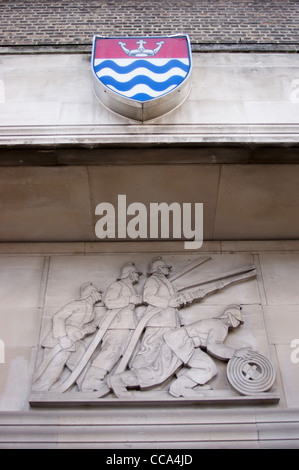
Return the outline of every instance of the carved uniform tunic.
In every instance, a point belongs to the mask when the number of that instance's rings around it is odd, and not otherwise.
[[[52,330],[45,339],[42,344],[42,346],[50,348],[54,347],[58,342],[59,338],[67,336],[75,340],[74,344],[67,350],[74,351],[78,348],[78,344],[76,341],[82,339],[82,327],[94,320],[95,316],[93,305],[84,300],[78,300],[69,303],[56,313],[53,317],[53,325]]]
[[[135,328],[137,323],[135,312],[135,304],[131,302],[132,296],[136,296],[136,291],[132,284],[124,279],[115,282],[110,285],[105,295],[104,302],[107,309],[114,311],[115,316],[103,337],[99,353],[93,362],[92,366],[107,372],[100,378],[103,378],[115,365],[123,353],[126,347],[132,332]],[[88,371],[86,376],[88,379]]]
[[[195,322],[189,326],[180,328],[170,331],[163,335],[163,342],[160,353],[153,364],[136,369],[134,367],[134,372],[138,379],[138,382],[141,388],[158,385],[173,375],[184,364],[186,367],[180,373],[191,379],[196,383],[202,385],[214,377],[217,372],[216,365],[210,356],[205,352],[200,349],[203,348],[215,356],[221,359],[228,359],[233,356],[235,349],[224,345],[223,342],[227,336],[228,332],[228,326],[222,321],[218,319],[208,319]]]
[[[39,379],[35,382],[35,388],[39,390],[50,390],[51,388],[60,377],[65,366],[72,371],[84,353],[86,348],[82,339],[85,337],[84,326],[89,324],[94,320],[95,316],[93,305],[85,299],[81,299],[70,302],[59,310],[53,317],[52,329],[45,339],[42,343],[44,350],[44,355],[49,355],[53,349],[59,345],[59,340],[65,337],[69,338],[72,343],[70,347],[66,348],[62,348],[56,353],[46,369]],[[97,328],[94,325],[94,330]]]
[[[142,341],[139,350],[130,367],[133,370],[138,369],[152,365],[161,354],[161,348],[164,342],[163,337],[164,334],[180,326],[180,321],[177,308],[169,306],[170,301],[176,298],[178,294],[176,290],[169,280],[162,274],[154,272],[144,285],[143,298],[144,302],[149,304],[145,314],[151,311],[155,314],[149,321],[146,327]]]

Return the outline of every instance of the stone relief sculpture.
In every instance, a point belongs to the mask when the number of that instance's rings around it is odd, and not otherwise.
[[[133,363],[131,371],[112,376],[109,380],[111,387],[117,397],[125,397],[129,395],[127,388],[134,387],[146,388],[160,384],[175,374],[183,366],[177,379],[172,384],[169,390],[170,394],[176,397],[187,397],[194,396],[193,388],[197,385],[204,385],[217,374],[217,368],[210,355],[225,360],[231,359],[233,356],[242,358],[251,359],[255,354],[251,348],[234,349],[224,344],[230,328],[236,328],[242,323],[241,306],[229,306],[219,317],[201,320],[186,327],[178,327],[163,334],[160,350],[154,361],[149,365],[145,363]]]
[[[219,314],[187,324],[181,324],[180,310],[230,285],[256,276],[255,266],[249,265],[206,279],[201,279],[179,289],[175,284],[177,280],[209,260],[207,256],[190,262],[175,274],[171,274],[172,266],[163,257],[152,258],[145,283],[137,291],[135,286],[139,283],[142,272],[131,262],[124,263],[118,278],[108,286],[104,295],[91,282],[82,285],[80,298],[65,305],[53,317],[52,328],[42,343],[43,357],[35,372],[32,390],[36,392],[56,393],[64,397],[72,392],[78,395],[100,398],[134,399],[132,392],[138,389],[142,393],[163,386],[170,399],[183,397],[199,399],[211,390],[209,383],[218,373],[217,360],[227,362],[226,372],[228,381],[234,391],[241,395],[254,395],[270,390],[275,380],[275,372],[271,362],[248,345],[229,346],[225,343],[229,332],[244,324],[241,305],[229,305]],[[95,306],[100,303],[106,310],[100,322],[95,316]]]
[[[84,337],[95,332],[97,328],[97,324],[95,321],[94,305],[102,300],[102,293],[91,283],[86,283],[81,287],[80,294],[80,298],[69,303],[63,307],[53,316],[52,329],[41,344],[44,350],[44,358],[35,373],[34,380],[34,389],[39,390],[48,391],[59,379],[65,367],[72,371],[75,367],[77,363],[85,352]]]
[[[137,368],[142,368],[154,364],[161,352],[161,348],[164,343],[164,334],[180,326],[180,320],[177,309],[182,304],[178,293],[173,285],[168,279],[171,267],[161,258],[156,258],[152,261],[148,279],[145,283],[143,290],[143,303],[148,306],[144,313],[148,318],[143,335],[141,344],[133,362],[132,367]]]
[[[104,302],[108,312],[110,311],[113,317],[111,322],[102,338],[101,349],[89,368],[82,383],[82,391],[89,391],[97,390],[101,394],[106,395],[109,389],[104,381],[106,376],[113,368],[124,352],[128,340],[137,323],[137,319],[135,313],[135,307],[142,303],[142,297],[135,292],[134,284],[138,282],[139,277],[142,273],[137,269],[133,263],[128,263],[122,267],[121,274],[117,281],[110,285],[104,298]]]

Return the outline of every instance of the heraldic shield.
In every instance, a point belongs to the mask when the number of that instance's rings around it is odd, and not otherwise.
[[[192,66],[192,60],[190,42],[187,35],[172,36],[107,38],[108,37],[95,36],[93,41],[92,66],[94,77],[94,89],[97,96],[103,104],[113,111],[124,116],[140,121],[146,121],[162,115],[179,106],[188,96],[190,89],[190,77]]]

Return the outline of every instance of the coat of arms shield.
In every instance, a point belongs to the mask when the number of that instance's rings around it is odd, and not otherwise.
[[[136,37],[128,37],[108,38],[94,35],[92,57],[92,68],[95,80],[94,85],[95,92],[100,101],[114,112],[139,121],[146,121],[166,113],[180,105],[187,98],[190,88],[190,83],[189,79],[192,67],[192,60],[190,42],[187,35],[178,35],[174,36]]]

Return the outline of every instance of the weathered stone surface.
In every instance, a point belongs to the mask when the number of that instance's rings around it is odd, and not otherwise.
[[[292,257],[296,256],[296,242],[263,242],[242,243],[224,242],[204,245],[207,251],[201,253],[216,256],[217,264],[223,255],[227,268],[229,259],[240,259],[242,264],[250,259],[254,251],[254,262],[261,263],[263,277],[258,276],[256,281],[248,281],[248,285],[258,284],[258,292],[264,291],[264,295],[250,303],[250,297],[255,292],[249,289],[244,311],[245,323],[243,327],[230,334],[227,340],[230,345],[237,345],[239,341],[256,346],[264,344],[266,349],[261,348],[262,354],[267,354],[267,338],[271,346],[270,354],[277,372],[277,386],[281,397],[280,404],[269,403],[265,405],[254,403],[254,416],[247,408],[253,405],[252,401],[245,404],[244,400],[234,404],[234,411],[226,409],[232,406],[227,395],[216,409],[212,400],[203,405],[200,414],[194,404],[185,402],[183,409],[174,398],[175,414],[173,408],[159,406],[160,413],[154,413],[155,408],[145,402],[137,408],[127,407],[114,409],[114,402],[101,408],[101,413],[96,413],[93,419],[100,427],[105,424],[101,420],[108,419],[114,436],[120,418],[124,424],[134,422],[134,433],[126,435],[136,448],[136,418],[144,410],[140,431],[145,423],[167,423],[169,444],[179,446],[171,426],[182,418],[185,424],[190,421],[190,426],[208,424],[215,427],[207,442],[200,433],[196,435],[196,447],[220,446],[227,447],[265,447],[298,446],[298,424],[293,409],[299,407],[297,375],[298,363],[292,363],[291,354],[294,350],[290,343],[297,338],[297,300],[285,286],[286,298],[274,297],[272,283],[283,270],[283,261],[290,262],[286,249],[293,250]],[[16,307],[8,297],[10,315],[3,320],[1,328],[1,338],[5,344],[5,363],[1,365],[1,447],[42,446],[59,447],[58,438],[63,441],[62,434],[66,434],[63,425],[72,421],[73,425],[84,423],[85,413],[83,409],[76,415],[72,412],[59,412],[54,408],[46,413],[42,409],[26,415],[36,354],[42,311],[36,308],[37,302],[42,306],[45,301],[43,326],[41,332],[42,336],[47,333],[53,315],[61,305],[76,296],[77,286],[90,273],[89,280],[106,287],[113,281],[119,266],[119,259],[125,260],[132,257],[143,268],[145,244],[128,244],[126,253],[121,254],[121,245],[115,250],[115,244],[104,245],[101,252],[102,245],[81,244],[63,245],[52,246],[32,244],[19,246],[7,244],[1,246],[2,277],[11,283],[22,278],[18,267],[23,266],[27,272],[38,270],[27,285],[33,291],[27,308],[23,309],[21,300],[26,298],[26,291],[20,296],[10,297],[20,305]],[[198,303],[193,318],[187,308],[184,312],[184,321],[188,321],[221,312],[223,306],[207,303],[201,307]],[[186,258],[190,260],[190,253],[182,252],[180,244],[172,244],[173,252],[169,252],[169,242],[164,255],[167,259],[180,259],[181,266]],[[41,261],[43,257],[37,253],[45,253],[51,264],[46,264],[49,275],[46,294],[40,279],[47,279]],[[108,444],[96,435],[93,444],[86,443],[86,447],[95,445],[107,448]],[[229,423],[238,422],[236,436],[227,434]],[[214,387],[223,386],[222,370],[213,382]],[[252,418],[253,434],[248,435],[244,425]],[[142,447],[152,445],[150,434],[142,443]],[[110,266],[113,271],[110,278],[101,275]],[[119,440],[112,445],[120,448],[125,445],[119,435]],[[194,448],[194,441],[186,439],[183,444]],[[232,294],[241,287],[236,285],[228,288]],[[54,434],[50,432],[51,424],[58,424]],[[287,416],[283,410],[292,407],[292,414]],[[39,426],[39,436],[32,427],[33,423]],[[158,252],[163,253],[163,244],[157,244]],[[285,304],[290,293],[293,305]],[[79,446],[77,441],[68,436],[68,440]],[[206,262],[200,271],[204,273],[208,266]],[[225,431],[219,428],[221,422],[225,423]],[[75,274],[74,285],[70,281],[70,276]],[[41,434],[40,424],[47,432]],[[154,256],[154,252],[148,252],[148,258]],[[72,444],[68,442],[60,445],[68,447]],[[239,250],[232,255],[234,246]],[[288,282],[292,285],[292,272]],[[281,429],[286,437],[282,440]],[[79,436],[81,427],[76,430]],[[272,264],[266,265],[270,258]],[[164,441],[167,435],[163,432]]]
[[[40,341],[41,347],[38,358],[31,399],[31,404],[67,402],[80,403],[80,393],[84,402],[89,399],[85,392],[92,392],[89,398],[93,403],[96,398],[94,391],[98,391],[98,399],[108,394],[111,387],[117,397],[122,398],[114,381],[119,373],[127,374],[126,370],[132,354],[136,347],[137,354],[135,360],[133,354],[133,372],[138,378],[140,369],[141,388],[149,387],[150,391],[133,393],[133,400],[167,400],[167,393],[194,399],[202,397],[207,401],[235,399],[236,394],[230,388],[225,375],[225,365],[220,359],[228,360],[234,353],[247,358],[247,347],[269,356],[260,302],[258,283],[255,270],[252,275],[253,257],[248,253],[226,253],[203,257],[182,252],[178,254],[168,254],[161,259],[147,253],[122,253],[81,256],[52,256],[47,277],[47,289],[44,299],[44,313]],[[213,390],[209,393],[192,391],[196,383],[183,375],[181,353],[176,351],[169,329],[175,334],[189,335],[189,330],[201,336],[201,328],[215,328],[214,336],[220,335],[214,353],[217,358],[211,376],[197,379],[202,386],[211,380]],[[94,329],[81,335],[70,331],[82,319],[82,332],[92,319],[83,320],[83,299],[79,300],[79,286],[85,285],[87,280],[103,292],[102,297],[103,306],[94,306],[93,320],[102,322],[97,333]],[[231,332],[223,348],[219,345],[224,338],[218,328],[222,322],[213,319],[223,317],[223,327],[230,322],[233,329],[240,325],[239,310],[235,305],[241,305],[245,324],[240,330]],[[155,363],[156,348],[162,348],[157,377],[151,377],[145,368]],[[134,330],[140,335],[142,355],[138,355],[139,347],[137,342],[135,347],[129,342]],[[180,384],[184,382],[183,389],[173,380],[169,389],[165,379],[174,379],[174,372],[182,368],[177,380]],[[166,360],[166,349],[178,363],[173,371]],[[155,332],[155,347],[153,352],[147,337]],[[72,339],[72,347],[62,344],[64,335]],[[130,266],[138,266],[139,274],[127,271]],[[149,316],[139,332],[139,326],[152,310],[153,320]],[[73,304],[78,306],[76,316],[72,321]],[[84,342],[88,357],[83,351],[78,355]],[[174,280],[169,273],[169,266],[173,266]],[[117,321],[112,319],[105,323],[112,314],[117,316]],[[203,346],[214,351],[212,343]],[[264,399],[273,400],[273,396],[265,394]],[[230,278],[239,282],[229,285]],[[207,360],[208,356],[203,353],[201,360]],[[261,397],[257,396],[252,398],[260,401]],[[122,349],[122,361],[119,355]],[[91,357],[91,366],[87,362]],[[146,273],[151,274],[146,280]],[[62,362],[57,362],[60,355]],[[131,385],[136,388],[134,380]]]
[[[298,68],[295,54],[205,54],[195,53],[193,58],[192,89],[186,101],[174,111],[141,126],[137,122],[120,116],[103,107],[93,94],[89,56],[82,54],[48,54],[12,56],[8,55],[1,58],[3,69],[1,76],[2,90],[0,123],[3,131],[1,144],[30,144],[49,145],[53,144],[110,145],[186,144],[191,145],[216,141],[233,143],[284,142],[295,143],[294,135],[298,135],[298,84],[297,80]],[[22,81],[17,80],[21,74]]]

